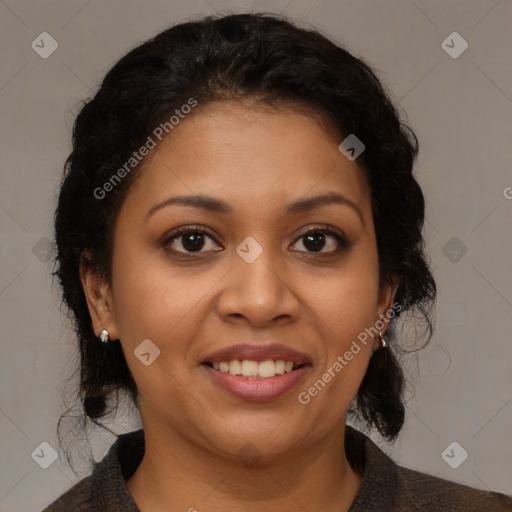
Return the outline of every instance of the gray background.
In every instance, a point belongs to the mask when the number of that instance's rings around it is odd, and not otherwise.
[[[374,66],[418,134],[421,150],[416,172],[427,200],[426,238],[439,291],[436,332],[429,346],[404,361],[409,376],[417,382],[408,392],[406,426],[394,447],[378,442],[397,462],[408,467],[479,488],[512,493],[512,385],[510,377],[512,316],[512,274],[509,269],[512,243],[512,177],[511,169],[512,77],[510,61],[512,9],[511,0],[391,1],[242,1],[236,2],[170,1],[0,0],[0,143],[2,147],[0,213],[2,235],[0,291],[2,330],[0,369],[0,511],[38,511],[91,470],[79,457],[87,455],[87,445],[76,438],[78,476],[70,471],[63,453],[48,469],[42,469],[30,455],[44,441],[57,448],[56,421],[65,408],[63,389],[69,397],[75,382],[67,382],[76,364],[73,341],[47,259],[57,182],[70,147],[71,125],[83,99],[93,92],[107,70],[132,47],[179,20],[216,11],[282,11],[296,20],[306,20]],[[60,46],[45,60],[31,48],[31,42],[47,30]],[[467,50],[455,60],[440,45],[455,30],[470,44]],[[470,456],[455,470],[440,455],[455,440]],[[92,455],[99,460],[115,438],[92,431]],[[125,410],[119,414],[113,428],[118,434],[139,427],[139,421]],[[452,461],[460,458],[460,447],[449,453]]]

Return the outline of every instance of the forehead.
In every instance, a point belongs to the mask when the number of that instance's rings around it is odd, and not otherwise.
[[[345,158],[338,149],[339,136],[316,116],[289,108],[276,110],[256,108],[241,104],[215,103],[204,107],[198,106],[192,115],[184,118],[152,152],[142,168],[126,199],[132,208],[149,210],[156,202],[165,200],[169,195],[202,194],[221,198],[233,206],[233,212],[261,215],[262,210],[269,212],[297,199],[330,191],[339,192],[360,206],[365,216],[369,214],[369,192],[364,172],[356,163]]]

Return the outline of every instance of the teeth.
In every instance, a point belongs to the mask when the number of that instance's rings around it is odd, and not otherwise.
[[[212,363],[213,368],[222,372],[234,375],[241,375],[250,378],[273,378],[276,374],[278,375],[291,372],[294,367],[294,363],[290,361],[278,360],[267,360],[260,362],[249,360],[244,360],[240,361],[235,359],[227,362]]]
[[[273,360],[269,360],[261,362],[257,365],[257,374],[261,377],[267,378],[270,377],[274,377],[276,373],[275,370],[275,364]]]
[[[227,371],[233,375],[237,375],[241,373],[241,362],[237,360],[233,360],[229,362]]]
[[[243,360],[241,363],[241,372],[243,376],[248,377],[254,377],[258,376],[259,370],[259,363],[255,361]],[[238,373],[234,373],[231,368],[233,362],[230,362],[230,373],[235,375]]]

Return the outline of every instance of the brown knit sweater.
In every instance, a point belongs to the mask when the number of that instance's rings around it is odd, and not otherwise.
[[[352,465],[360,468],[363,473],[361,485],[349,512],[406,512],[415,511],[436,512],[512,512],[512,497],[499,493],[479,490],[399,466],[388,456],[367,436],[347,425],[346,429],[345,446],[348,459]],[[125,482],[136,470],[144,455],[144,431],[140,430],[120,435],[101,462],[95,464],[92,474],[80,481],[46,508],[42,512],[140,512],[130,495]]]

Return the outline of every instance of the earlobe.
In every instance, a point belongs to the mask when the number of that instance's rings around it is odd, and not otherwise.
[[[375,324],[382,332],[383,335],[388,327],[392,315],[391,313],[393,309],[395,295],[400,283],[396,282],[389,285],[382,289],[379,296],[378,313],[378,317]],[[377,339],[376,344],[377,349],[380,343]]]
[[[117,332],[115,323],[110,285],[105,279],[101,276],[86,262],[82,261],[80,264],[80,276],[89,311],[91,317],[93,330],[97,337],[103,329],[108,329],[111,339],[118,339]]]

